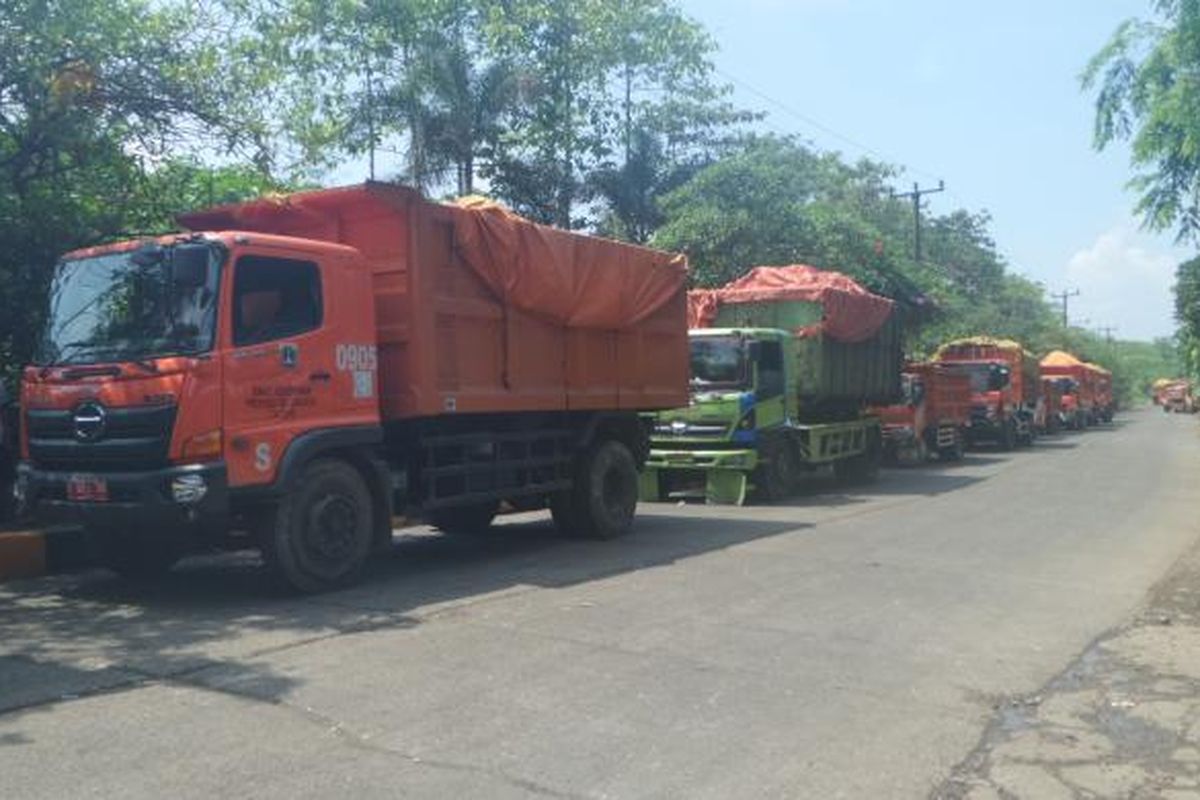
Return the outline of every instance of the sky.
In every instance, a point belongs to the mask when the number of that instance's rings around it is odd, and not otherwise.
[[[1093,98],[1080,90],[1078,75],[1122,19],[1149,14],[1149,0],[1006,0],[679,0],[684,10],[707,28],[721,47],[714,60],[720,77],[733,86],[737,105],[767,112],[766,128],[799,135],[818,147],[856,158],[866,156],[906,168],[897,188],[946,182],[946,192],[927,197],[929,210],[941,214],[960,207],[991,212],[996,242],[1013,270],[1043,284],[1049,292],[1079,289],[1069,308],[1072,323],[1095,329],[1110,325],[1121,339],[1147,339],[1173,333],[1171,290],[1174,266],[1191,252],[1174,246],[1172,234],[1145,234],[1132,211],[1134,195],[1124,187],[1132,173],[1124,144],[1099,153],[1092,148]]]

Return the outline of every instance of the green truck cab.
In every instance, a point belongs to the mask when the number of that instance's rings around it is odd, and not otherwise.
[[[651,501],[665,499],[675,492],[702,485],[708,503],[744,504],[752,491],[763,499],[778,500],[795,492],[804,473],[829,465],[845,480],[866,481],[875,478],[881,457],[881,428],[879,419],[864,412],[861,404],[848,408],[805,407],[805,379],[815,377],[810,342],[782,328],[699,328],[689,332],[691,387],[689,407],[655,413],[650,455],[641,478],[641,498]]]

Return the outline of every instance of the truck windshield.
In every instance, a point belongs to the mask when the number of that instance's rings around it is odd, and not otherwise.
[[[747,368],[746,349],[742,340],[737,337],[716,337],[707,336],[690,338],[690,367],[691,382],[694,387],[711,388],[743,388],[747,382]]]
[[[204,352],[212,348],[215,332],[217,293],[221,252],[215,245],[191,242],[169,247],[148,246],[137,250],[62,261],[56,271],[51,288],[49,312],[37,358],[39,364],[87,364],[127,359],[139,359]]]
[[[1007,385],[1000,365],[989,363],[964,363],[948,365],[958,372],[969,376],[973,393],[979,394],[1000,389]]]
[[[1070,378],[1060,378],[1055,381],[1061,394],[1065,395],[1076,394],[1078,390],[1078,385],[1076,381]]]

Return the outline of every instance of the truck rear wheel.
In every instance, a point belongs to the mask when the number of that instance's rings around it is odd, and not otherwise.
[[[342,461],[322,459],[308,465],[294,488],[275,511],[274,518],[262,532],[261,550],[267,567],[282,584],[299,592],[314,593],[348,585],[358,578],[372,544],[372,506],[370,493],[361,475],[354,467]]]
[[[429,513],[429,522],[432,526],[445,533],[457,535],[463,534],[467,535],[484,533],[489,529],[499,509],[499,501],[492,501],[436,510]]]
[[[1017,440],[1016,424],[1014,420],[1009,420],[1004,423],[999,440],[1000,449],[1004,451],[1010,451],[1015,448]]]
[[[628,448],[618,441],[608,440],[595,445],[584,454],[577,466],[574,485],[570,490],[558,493],[551,498],[551,510],[554,521],[560,532],[566,535],[594,539],[611,539],[627,533],[632,524],[638,497],[638,474],[634,459]]]
[[[763,463],[754,471],[753,480],[756,490],[764,500],[772,501],[786,499],[795,493],[799,487],[800,475],[799,457],[791,442],[779,437],[773,437],[764,442],[761,452]]]
[[[865,484],[874,482],[878,477],[882,460],[882,442],[878,431],[868,432],[867,448],[864,452],[847,459],[835,461],[833,465],[835,477],[840,481],[852,484]]]
[[[87,531],[96,548],[100,563],[127,580],[142,581],[151,580],[167,573],[179,560],[183,554],[182,544],[170,535],[152,535],[141,532],[130,532],[105,529]]]

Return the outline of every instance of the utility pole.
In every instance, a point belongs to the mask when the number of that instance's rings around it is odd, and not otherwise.
[[[937,188],[929,188],[923,189],[914,181],[913,188],[910,192],[898,192],[893,189],[890,195],[893,198],[906,198],[912,200],[914,216],[914,255],[917,262],[921,262],[921,215],[920,200],[923,195],[942,192],[945,190],[944,181],[939,180]]]
[[[1114,344],[1114,339],[1113,334],[1118,328],[1114,326],[1101,326],[1097,328],[1098,332],[1105,336],[1107,343],[1110,345]]]
[[[1080,292],[1077,288],[1072,290],[1065,290],[1059,293],[1050,293],[1050,297],[1060,301],[1062,305],[1062,323],[1064,328],[1069,327],[1068,306],[1068,302],[1071,297],[1079,296]]]

